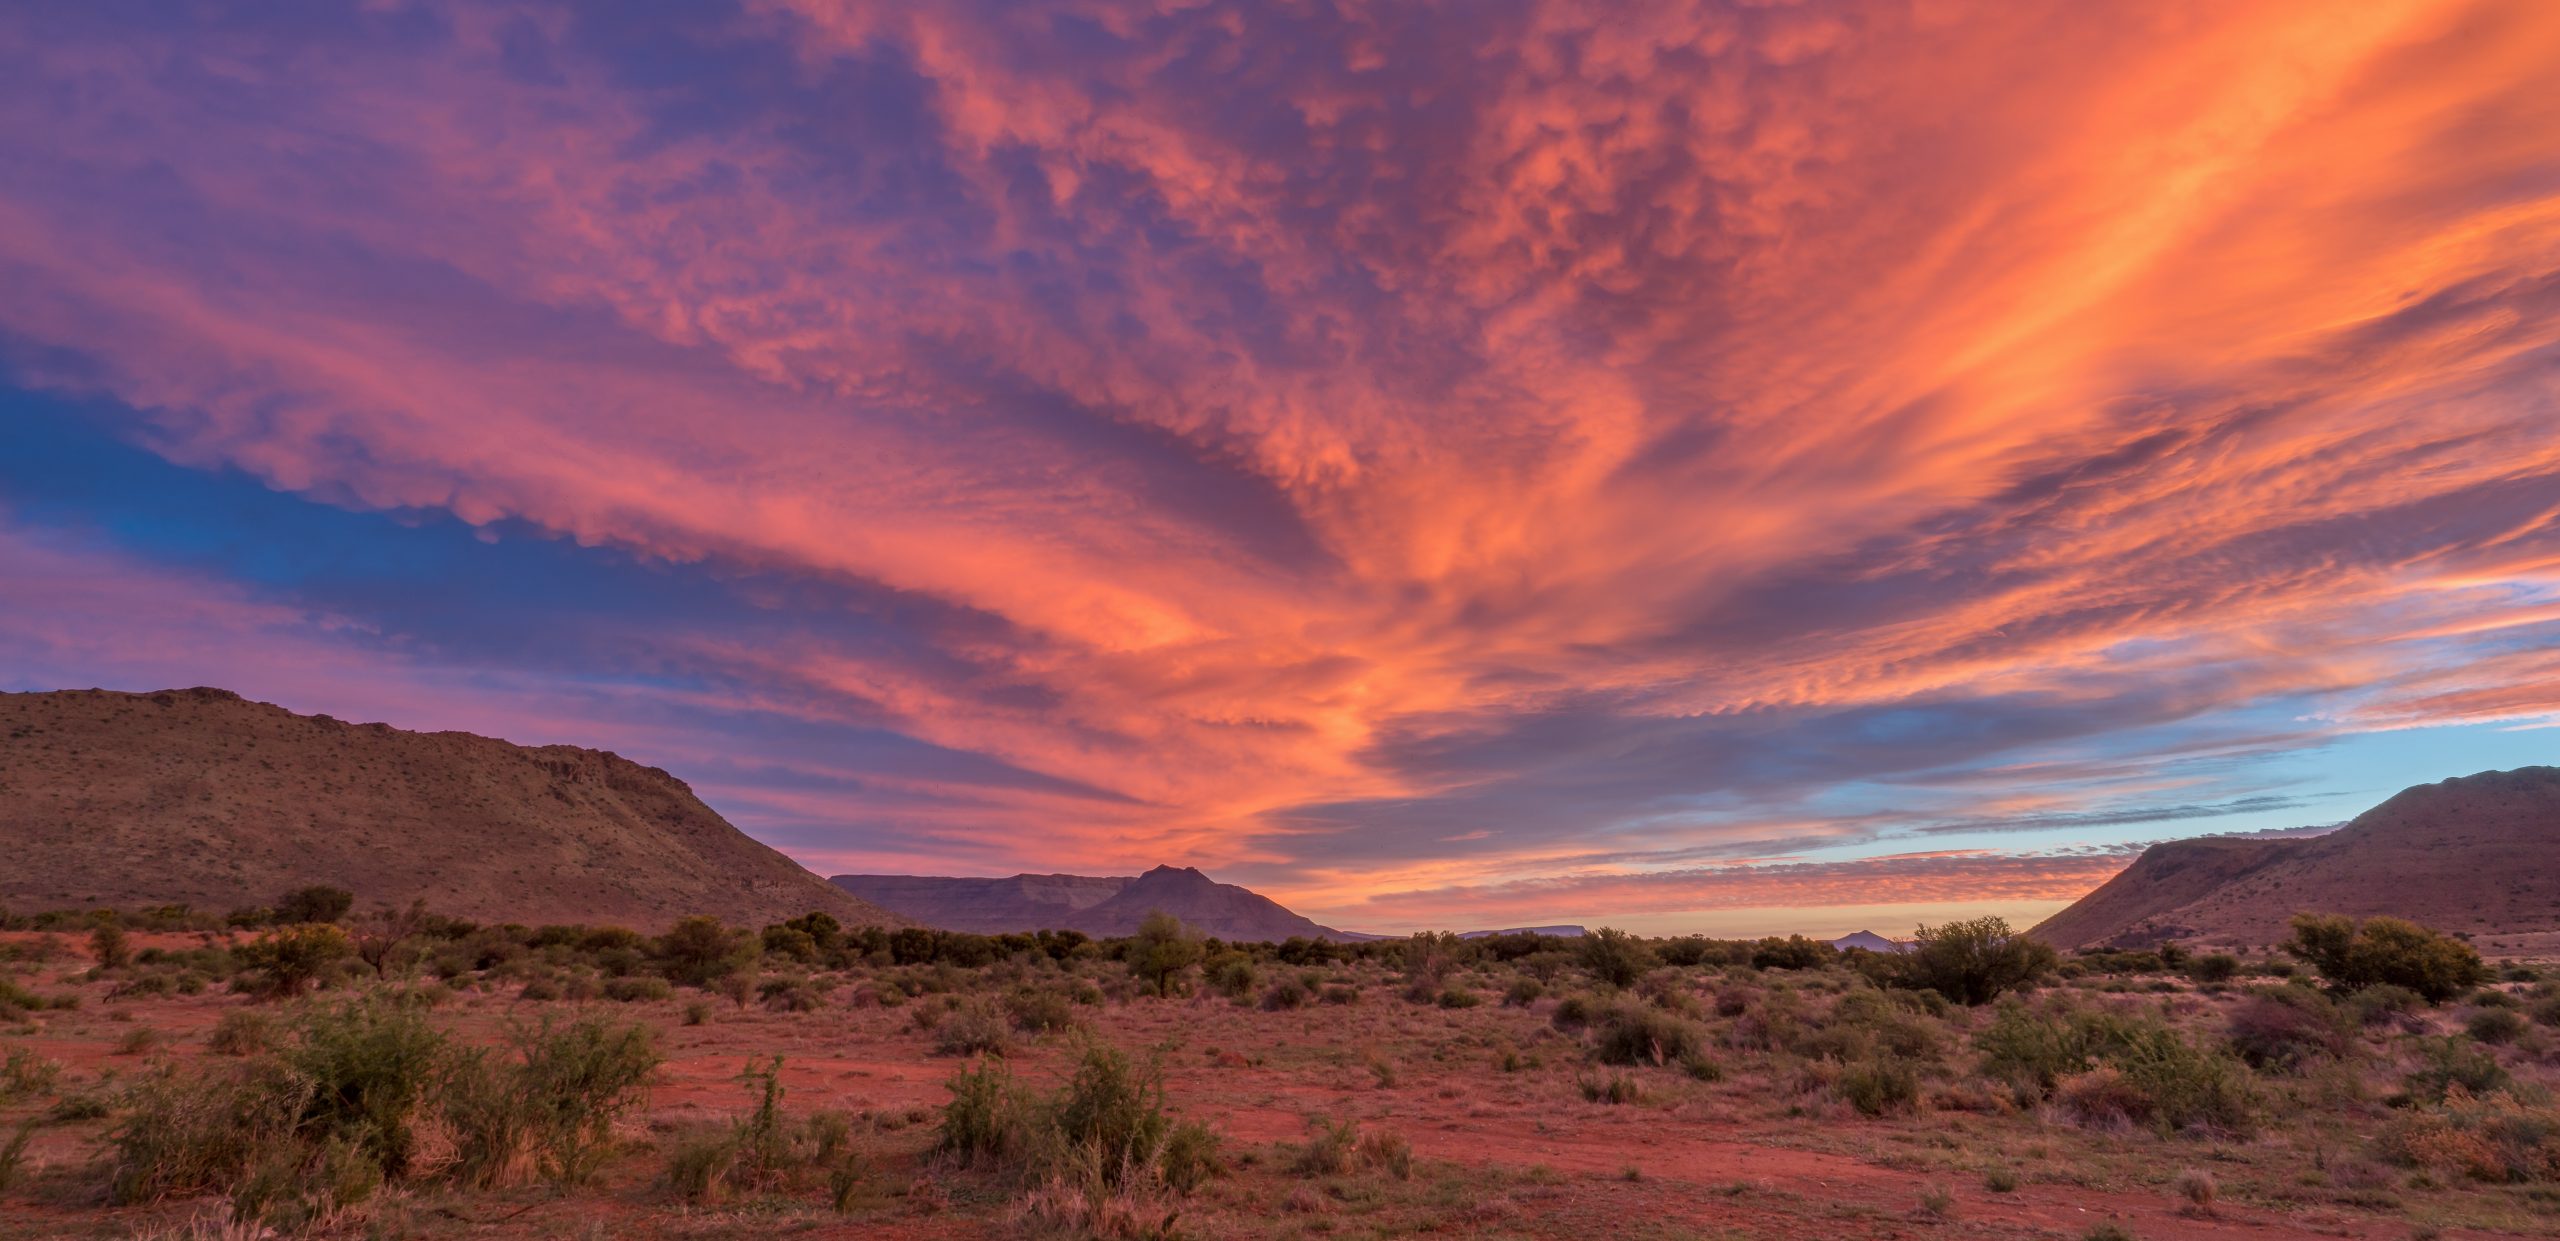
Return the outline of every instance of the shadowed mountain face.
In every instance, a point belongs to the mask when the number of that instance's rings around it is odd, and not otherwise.
[[[1087,877],[1063,875],[1020,875],[1001,879],[866,875],[834,875],[832,882],[855,896],[923,924],[941,929],[986,934],[1054,929],[1075,930],[1099,937],[1131,935],[1151,911],[1172,914],[1197,933],[1233,941],[1278,941],[1293,937],[1336,939],[1368,938],[1326,928],[1246,888],[1215,882],[1196,869],[1159,866],[1137,877]]]
[[[361,907],[424,899],[436,912],[488,921],[612,923],[653,930],[695,912],[753,925],[822,909],[849,925],[900,923],[733,828],[669,773],[604,752],[567,746],[525,747],[462,732],[421,733],[297,714],[216,688],[141,694],[89,690],[0,695],[0,834],[12,855],[0,874],[0,901],[20,909],[184,903],[212,911],[268,902],[290,888],[325,883],[354,891]]]
[[[2303,911],[2407,918],[2442,930],[2502,938],[2560,932],[2560,767],[2530,767],[2461,777],[2406,789],[2326,836],[2292,839],[2202,839],[2158,844],[2109,882],[2032,930],[2034,935],[2062,947],[2143,945],[2170,940],[2260,947],[2284,940],[2292,914]]]

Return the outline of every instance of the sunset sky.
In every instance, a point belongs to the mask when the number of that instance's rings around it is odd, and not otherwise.
[[[1985,910],[2027,923],[2106,879],[2148,840],[2333,824],[2406,785],[2560,754],[2560,382],[2560,6],[2543,0],[1713,3],[1273,2],[33,4],[0,8],[0,689],[218,685],[309,713],[609,748],[676,772],[739,826],[821,871],[1125,873],[1193,864],[1336,926],[1377,931],[1571,921],[1661,932],[1888,931]]]

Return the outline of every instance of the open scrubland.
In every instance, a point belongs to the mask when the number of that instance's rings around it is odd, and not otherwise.
[[[1639,940],[1619,935],[1233,945],[1193,938],[1162,918],[1128,939],[844,929],[823,916],[753,930],[691,919],[656,937],[613,928],[472,925],[414,909],[353,915],[343,893],[315,890],[221,920],[173,909],[13,918],[0,948],[0,1236],[850,1236],[2187,1237],[2560,1235],[2560,984],[2402,923],[2306,919],[2285,953],[2252,958],[2155,950],[2062,957],[1991,924],[1937,928],[1908,956],[1840,954],[1812,941]]]

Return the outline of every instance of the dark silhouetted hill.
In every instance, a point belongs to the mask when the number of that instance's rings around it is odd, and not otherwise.
[[[849,925],[900,923],[736,830],[670,774],[604,752],[568,746],[525,747],[461,732],[421,733],[295,713],[214,688],[136,694],[96,690],[0,694],[0,839],[9,843],[0,901],[19,909],[183,903],[211,911],[269,902],[291,888],[322,883],[353,890],[361,907],[424,899],[434,911],[482,920],[616,923],[649,930],[696,912],[756,924],[823,909]]]

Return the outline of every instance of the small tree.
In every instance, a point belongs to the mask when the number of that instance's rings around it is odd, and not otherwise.
[[[1987,917],[1916,929],[1914,948],[1902,957],[1893,979],[1909,988],[1934,990],[1949,1000],[1971,1006],[1987,1003],[2003,994],[2032,986],[2057,968],[2058,956],[2050,946],[2012,931],[2003,918]]]
[[[706,986],[716,979],[745,970],[759,956],[760,941],[751,934],[729,928],[716,917],[695,914],[682,919],[659,938],[654,950],[670,980],[686,985]]]
[[[1155,910],[1146,916],[1130,946],[1127,957],[1131,969],[1153,986],[1159,996],[1169,995],[1173,978],[1200,960],[1204,950],[1198,939],[1190,934],[1175,916]]]
[[[284,926],[239,947],[234,954],[243,964],[266,973],[270,992],[288,997],[297,994],[327,973],[330,967],[352,955],[354,946],[344,931],[332,924]]]
[[[120,969],[131,963],[131,951],[127,935],[115,917],[111,914],[97,923],[91,933],[90,944],[96,967],[102,970]]]
[[[287,893],[278,902],[274,919],[281,924],[335,923],[342,921],[353,908],[354,896],[349,890],[326,885],[311,885]]]
[[[423,931],[430,917],[423,898],[418,898],[404,909],[387,906],[379,907],[362,921],[353,937],[354,951],[359,958],[375,970],[377,977],[387,977],[392,963],[401,946]]]
[[[2346,916],[2303,913],[2292,919],[2293,935],[2282,949],[2316,968],[2333,990],[2350,993],[2382,984],[2408,988],[2434,1003],[2442,1003],[2485,981],[2489,973],[2475,949],[2461,941],[2398,918],[2379,916],[2359,922]]]
[[[1656,965],[1657,959],[1652,949],[1644,941],[1622,930],[1604,927],[1584,935],[1578,950],[1581,963],[1597,980],[1615,987],[1627,987]]]

